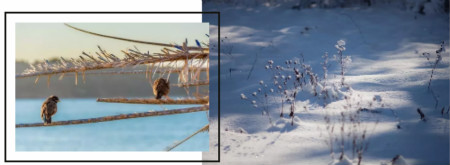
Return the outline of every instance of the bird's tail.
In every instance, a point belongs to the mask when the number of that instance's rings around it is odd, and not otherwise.
[[[162,92],[157,92],[156,100],[157,99],[161,99],[162,95]]]

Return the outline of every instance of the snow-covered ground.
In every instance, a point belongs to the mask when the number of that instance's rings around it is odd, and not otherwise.
[[[442,107],[449,108],[449,53],[445,52],[434,73],[431,87],[439,101],[437,108],[432,94],[427,88],[432,66],[422,54],[427,51],[431,54],[433,63],[442,40],[448,50],[449,26],[449,17],[445,14],[435,14],[421,15],[386,5],[379,5],[368,8],[362,7],[323,9],[310,9],[294,10],[284,7],[249,6],[245,7],[216,3],[204,3],[202,11],[221,11],[221,67],[220,74],[221,96],[220,141],[221,164],[358,164],[357,156],[353,154],[351,138],[347,135],[352,123],[345,123],[344,148],[344,158],[339,161],[341,135],[340,131],[342,122],[339,122],[341,111],[347,115],[356,114],[356,108],[366,108],[373,111],[361,111],[358,115],[360,123],[354,133],[360,135],[366,129],[365,143],[367,147],[363,154],[362,164],[449,164],[449,113],[440,114]],[[340,79],[339,64],[331,58],[338,52],[335,47],[337,40],[344,40],[346,49],[343,54],[351,57],[352,62],[348,66],[345,81],[352,89],[338,94],[349,97],[334,100],[324,107],[319,99],[306,90],[300,93],[296,100],[293,124],[285,104],[284,117],[280,118],[281,105],[277,99],[270,100],[268,113],[273,121],[271,125],[267,116],[261,114],[261,106],[254,109],[249,101],[253,99],[252,93],[261,88],[260,79],[269,85],[273,84],[272,73],[264,69],[269,59],[274,61],[273,66],[285,66],[284,61],[304,56],[304,63],[311,65],[313,71],[321,78],[323,74],[321,63],[325,51],[330,57],[328,71],[328,83],[338,83]],[[216,159],[218,146],[217,135],[217,112],[212,111],[210,146],[211,152],[204,154],[204,159]],[[217,24],[211,23],[211,40],[217,40]],[[328,128],[334,125],[332,136],[334,147],[331,155]],[[418,107],[425,114],[426,122],[422,121],[417,111]],[[211,89],[217,82],[217,77],[211,76]],[[240,99],[243,92],[249,100]],[[217,58],[217,54],[212,53],[212,62]],[[325,117],[330,117],[332,121],[326,122]],[[343,108],[351,103],[352,108]],[[272,92],[269,96],[278,96]]]

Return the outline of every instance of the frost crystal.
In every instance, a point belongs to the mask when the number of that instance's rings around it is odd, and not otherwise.
[[[344,40],[339,40],[338,42],[337,40],[337,45],[340,46],[345,46],[345,44],[346,44]]]
[[[336,42],[338,43],[334,46],[340,51],[345,51],[346,47],[345,49],[345,44],[346,44],[344,40],[340,40]]]
[[[346,66],[350,64],[352,62],[351,57],[352,56],[346,56],[343,60],[343,64]]]
[[[241,95],[241,99],[247,99],[247,98],[242,92]]]

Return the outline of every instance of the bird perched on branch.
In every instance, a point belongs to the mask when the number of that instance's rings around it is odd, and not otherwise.
[[[60,101],[58,97],[53,95],[51,95],[46,99],[42,105],[41,110],[41,117],[44,122],[44,124],[50,124],[51,122],[51,118],[57,111],[57,102],[59,102]]]
[[[158,78],[160,79],[155,80],[153,84],[153,92],[156,97],[156,99],[161,99],[162,96],[164,96],[168,99],[169,99],[168,95],[170,91],[169,81],[168,80],[163,78]]]

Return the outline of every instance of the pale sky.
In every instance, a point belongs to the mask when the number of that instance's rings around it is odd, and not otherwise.
[[[23,60],[29,62],[33,62],[37,60],[49,59],[53,57],[61,57],[74,58],[80,56],[82,51],[93,54],[99,51],[96,45],[100,45],[103,49],[120,57],[123,57],[121,50],[133,49],[135,45],[141,52],[159,52],[164,47],[158,46],[152,46],[106,38],[92,35],[75,30],[66,26],[62,23],[16,23],[16,60]],[[182,44],[187,37],[189,46],[196,46],[195,39],[197,39],[201,42],[209,43],[209,39],[205,34],[209,34],[209,27],[208,23],[68,23],[71,25],[78,28],[97,33],[124,38],[138,40],[163,43]]]

